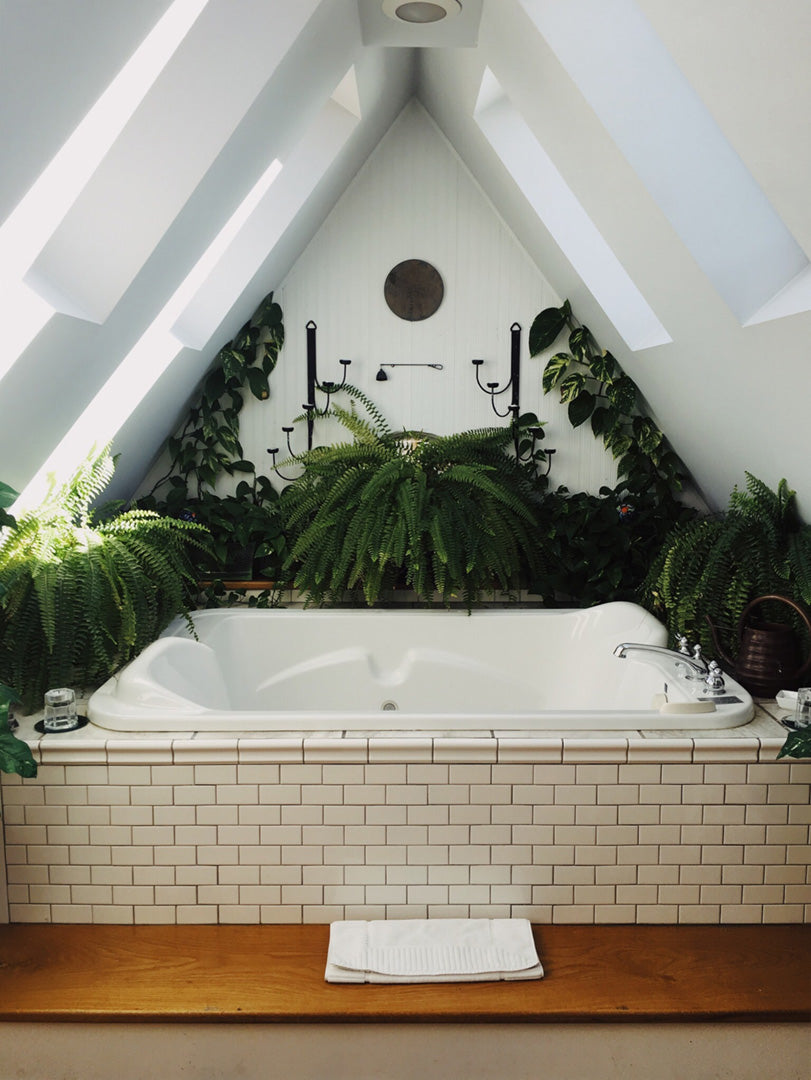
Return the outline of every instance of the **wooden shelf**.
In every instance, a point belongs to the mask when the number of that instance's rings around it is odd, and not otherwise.
[[[535,982],[377,986],[326,984],[323,979],[329,932],[328,925],[185,926],[27,925],[0,926],[0,1019],[8,1021],[108,1021],[313,1023],[464,1022],[580,1023],[585,1022],[806,1021],[811,1019],[811,926],[538,926],[534,933],[547,977]]]

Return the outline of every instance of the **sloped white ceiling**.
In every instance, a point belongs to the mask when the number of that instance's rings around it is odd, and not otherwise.
[[[209,0],[209,19],[227,11],[230,81],[252,88],[246,102],[221,126],[198,174],[156,230],[148,213],[139,238],[149,242],[135,260],[103,230],[93,236],[74,215],[69,228],[83,247],[74,264],[64,230],[59,253],[60,280],[83,295],[94,274],[105,288],[103,301],[90,313],[98,322],[56,313],[0,381],[0,477],[24,488],[131,349],[274,157],[285,159],[350,68],[355,67],[361,120],[201,349],[181,348],[118,433],[114,448],[122,453],[115,493],[134,491],[219,346],[233,334],[268,290],[281,288],[292,267],[412,94],[416,95],[543,275],[622,362],[712,504],[722,506],[747,469],[773,485],[784,475],[798,491],[805,516],[811,518],[811,430],[809,423],[811,313],[805,311],[746,327],[733,315],[530,17],[533,0],[483,0],[475,45],[415,48],[410,27],[384,44],[365,43],[362,19],[369,0],[319,0],[280,56],[250,47],[291,9],[288,0],[264,0],[265,25],[258,27],[253,0]],[[811,7],[806,0],[679,0],[635,0],[654,31],[806,257],[811,251],[811,136]],[[0,120],[4,165],[0,172],[0,220],[4,219],[167,7],[167,0],[138,0],[100,5],[92,0],[6,0],[0,7]],[[491,71],[673,341],[631,353],[475,123],[474,112],[485,68]],[[97,178],[99,215],[87,199],[73,209],[98,227],[112,206],[135,221],[149,206],[139,202],[139,189],[158,193],[174,144],[160,147],[161,114],[187,107],[179,58],[168,65],[162,85],[168,96],[150,120],[151,136],[127,170],[113,169],[114,155]],[[183,64],[217,65],[217,49],[188,54],[199,34],[184,43]],[[249,72],[240,68],[240,36],[251,59]],[[213,134],[201,108],[201,138]],[[584,39],[591,32],[588,19],[580,20]],[[616,77],[633,80],[635,72],[622,69]]]

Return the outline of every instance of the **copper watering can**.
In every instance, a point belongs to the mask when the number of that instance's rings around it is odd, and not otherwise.
[[[774,697],[780,689],[797,689],[811,670],[811,650],[804,661],[800,659],[800,649],[796,633],[791,626],[753,618],[747,622],[747,617],[754,608],[767,601],[777,601],[787,604],[798,612],[811,638],[811,615],[802,605],[787,597],[779,595],[765,595],[752,600],[742,612],[738,626],[739,647],[737,661],[730,657],[720,642],[716,630],[708,615],[705,619],[709,625],[715,647],[725,667],[740,684],[755,697]]]

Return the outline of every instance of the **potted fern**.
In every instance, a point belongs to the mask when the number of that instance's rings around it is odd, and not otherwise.
[[[375,409],[368,420],[335,405],[331,411],[354,436],[353,441],[315,448],[295,460],[304,468],[302,475],[282,492],[281,509],[287,535],[295,586],[317,603],[339,603],[348,591],[359,590],[367,606],[376,603],[384,591],[396,585],[412,589],[424,601],[438,593],[445,605],[459,597],[470,607],[486,589],[513,590],[538,570],[540,559],[535,508],[541,486],[533,468],[524,467],[507,451],[514,441],[511,428],[480,429],[443,437],[392,431]]]
[[[90,505],[113,476],[114,462],[106,451],[85,461],[63,487],[51,494],[39,508],[21,514],[0,541],[0,680],[18,690],[25,712],[40,707],[45,689],[65,685],[90,686],[103,680],[155,638],[175,614],[186,612],[196,576],[191,572],[190,550],[205,548],[206,531],[194,523],[163,518],[152,512],[132,509],[104,519],[91,513]]]
[[[643,590],[644,601],[665,620],[672,634],[684,633],[711,652],[713,643],[707,616],[719,625],[728,652],[735,653],[737,625],[745,608],[754,598],[768,594],[785,595],[802,604],[811,605],[811,525],[803,523],[796,512],[795,494],[783,478],[775,491],[750,473],[746,473],[746,490],[734,489],[726,513],[693,519],[674,528],[652,564]],[[783,621],[786,609],[782,605],[777,618]],[[800,620],[795,628],[802,633]]]

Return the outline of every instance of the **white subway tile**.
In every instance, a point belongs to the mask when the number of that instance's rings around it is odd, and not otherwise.
[[[301,801],[306,804],[341,804],[343,801],[343,787],[339,785],[303,784],[301,791]]]
[[[239,763],[267,764],[280,763],[290,764],[303,762],[303,737],[293,737],[291,738],[275,738],[239,739],[237,746]]]
[[[693,740],[676,738],[652,738],[648,739],[629,739],[627,762],[655,762],[659,763],[686,762],[692,761],[693,747]]]
[[[207,906],[199,904],[192,905],[178,905],[176,911],[176,920],[178,924],[189,925],[216,924],[218,921],[218,911],[217,907],[213,905]]]
[[[680,905],[678,911],[678,920],[680,924],[717,924],[720,920],[720,906],[709,904],[698,904],[696,905]]]
[[[477,762],[488,763],[498,761],[498,741],[493,738],[467,739],[463,738],[440,738],[433,739],[433,761],[438,762],[446,762],[450,763],[465,762],[472,763]]]
[[[563,759],[564,763],[577,762],[610,763],[625,763],[628,758],[628,748],[629,744],[627,739],[613,738],[609,736],[598,739],[586,739],[568,738],[563,741]],[[616,773],[612,779],[616,782]]]
[[[341,738],[335,739],[313,738],[304,738],[304,759],[306,763],[326,762],[345,763],[353,762],[365,764],[368,759],[368,740],[364,738]]]
[[[432,884],[455,885],[470,883],[473,875],[477,869],[492,869],[488,868],[480,868],[456,865],[433,865],[421,867],[415,866],[409,868],[415,871],[426,873],[426,882],[413,881],[408,883],[417,884],[421,883]],[[509,880],[509,872],[501,877],[502,882]],[[390,868],[387,871],[387,877],[397,868]]]
[[[111,768],[123,768],[129,765],[148,768],[151,764],[169,764],[174,760],[172,748],[172,741],[168,739],[154,738],[156,739],[116,739],[114,746],[109,747],[108,760],[112,763]],[[111,772],[110,783],[133,783],[134,781],[119,778],[114,780]],[[144,783],[140,779],[136,783]]]
[[[433,742],[429,737],[419,738],[378,737],[369,740],[368,749],[368,761],[377,765],[388,763],[430,763],[433,759]]]
[[[697,762],[744,762],[757,760],[759,749],[759,741],[755,739],[711,738],[696,739],[693,760]]]
[[[543,762],[550,763],[562,761],[563,739],[545,738],[512,738],[498,737],[498,745],[497,760],[502,763]]]
[[[9,904],[9,915],[11,923],[49,923],[52,921],[51,908],[49,904],[36,905],[27,904]]]

